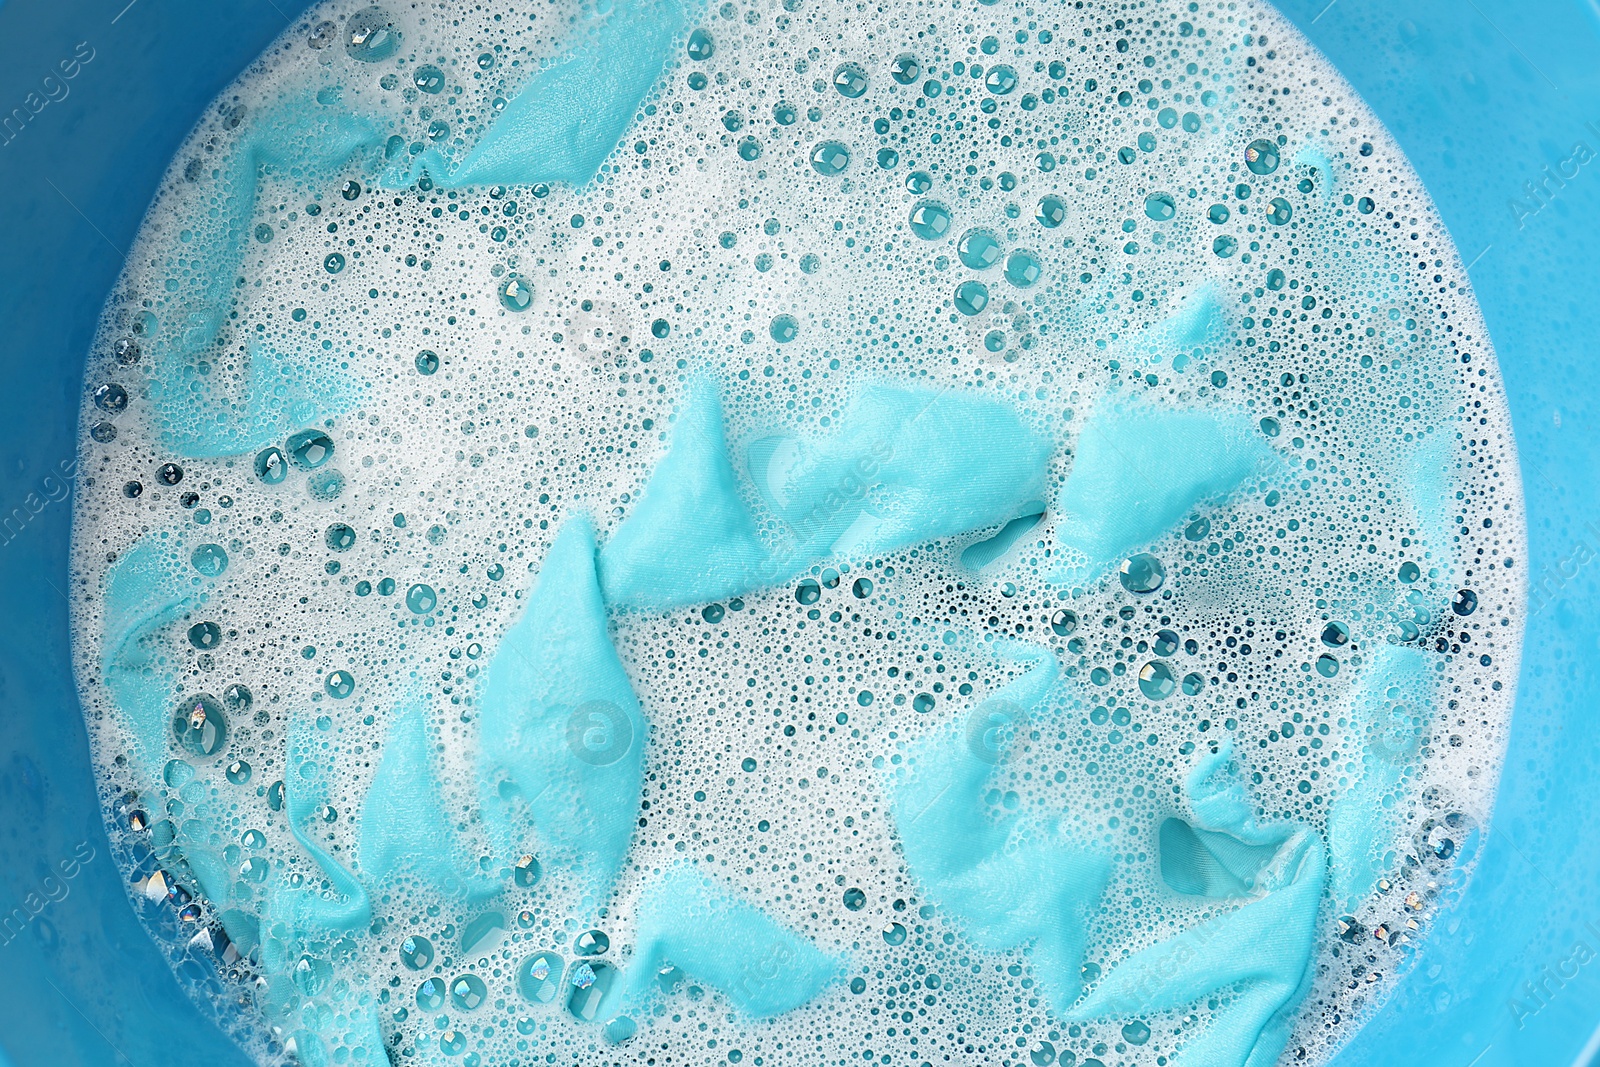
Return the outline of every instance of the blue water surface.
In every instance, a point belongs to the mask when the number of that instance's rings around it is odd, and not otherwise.
[[[1433,193],[1477,288],[1511,398],[1527,493],[1533,602],[1517,712],[1494,829],[1475,844],[1482,856],[1477,878],[1432,919],[1427,943],[1387,1005],[1338,1062],[1453,1067],[1588,1064],[1600,1005],[1600,871],[1592,857],[1600,763],[1600,716],[1595,715],[1600,524],[1595,494],[1600,305],[1591,295],[1600,246],[1600,16],[1582,0],[1286,0],[1283,8],[1380,113]],[[305,7],[294,0],[134,0],[18,0],[0,5],[0,118],[67,65],[75,72],[20,129],[0,134],[0,310],[5,355],[0,365],[0,882],[0,1065],[244,1064],[244,1058],[184,993],[142,930],[106,848],[72,676],[67,629],[69,500],[82,369],[98,312],[168,159],[213,96]],[[197,962],[185,980],[215,982]],[[165,904],[149,914],[174,923]]]

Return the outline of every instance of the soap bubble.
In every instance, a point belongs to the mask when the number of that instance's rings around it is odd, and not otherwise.
[[[509,311],[520,312],[527,310],[534,298],[534,291],[531,285],[519,275],[513,273],[506,276],[497,287],[500,304]]]
[[[1250,172],[1257,175],[1269,175],[1277,169],[1279,162],[1278,148],[1273,142],[1265,139],[1259,139],[1250,143],[1245,149],[1244,158]]]
[[[816,172],[825,176],[832,176],[843,172],[849,164],[850,156],[848,148],[839,141],[827,141],[819,144],[813,148],[810,154],[811,165]]]
[[[272,485],[281,483],[286,478],[288,471],[288,464],[282,451],[274,445],[261,451],[254,458],[253,465],[257,478],[265,484]]]
[[[1176,201],[1170,194],[1162,192],[1150,193],[1146,198],[1144,208],[1146,216],[1155,221],[1167,221],[1173,218],[1176,212]],[[1223,209],[1224,220],[1226,217],[1226,209]]]
[[[542,866],[535,856],[530,854],[522,856],[513,867],[513,877],[516,885],[523,888],[532,887],[538,883],[542,874]]]
[[[201,544],[191,553],[191,563],[196,570],[207,577],[218,577],[227,569],[229,561],[227,554],[219,544]]]
[[[191,646],[197,649],[206,650],[214,649],[221,643],[222,633],[221,629],[215,622],[205,621],[193,625],[189,628],[188,636]]]
[[[355,686],[355,679],[351,673],[342,669],[330,672],[325,678],[324,689],[328,696],[338,699],[345,699],[353,693]]]
[[[1122,586],[1130,592],[1141,594],[1151,593],[1159,589],[1165,581],[1165,570],[1159,559],[1150,553],[1138,553],[1123,560],[1118,569],[1119,578]]]
[[[321,466],[333,456],[334,446],[331,438],[321,431],[308,428],[288,437],[287,446],[290,458],[296,467],[303,469],[314,469]]]
[[[794,340],[798,333],[798,323],[792,315],[785,314],[774,317],[770,325],[769,331],[773,340],[780,344],[784,344]]]
[[[432,95],[442,92],[445,86],[445,76],[439,68],[430,64],[424,64],[413,71],[412,78],[413,84],[419,91]]]
[[[577,955],[587,957],[601,955],[608,951],[610,944],[610,939],[603,931],[591,929],[579,935],[574,944],[574,949]]]
[[[427,979],[418,987],[415,998],[419,1008],[426,1012],[435,1012],[441,1010],[445,1005],[447,994],[446,986],[443,979],[435,977]]]
[[[374,63],[387,59],[397,51],[400,43],[401,35],[393,17],[379,6],[369,6],[356,12],[347,20],[345,34],[345,50],[349,56],[361,62]]]
[[[711,35],[703,29],[696,28],[690,35],[687,46],[688,57],[693,61],[700,62],[711,58],[715,51],[715,46]]]
[[[1007,256],[1004,271],[1004,275],[1007,281],[1016,288],[1030,288],[1039,281],[1043,271],[1038,256],[1031,251],[1018,249],[1013,251]]]
[[[952,220],[948,208],[935,201],[922,201],[913,207],[910,216],[910,226],[914,234],[921,239],[930,241],[940,239],[948,233]],[[911,181],[918,177],[913,173]]]
[[[488,996],[487,987],[481,978],[474,974],[467,973],[458,976],[450,982],[450,1001],[458,1010],[471,1011],[482,1005]]]
[[[172,722],[173,733],[182,749],[194,755],[204,757],[214,756],[225,747],[228,735],[228,726],[221,704],[209,694],[201,693],[185,701],[174,714]]]
[[[517,968],[516,981],[518,990],[527,1001],[536,1005],[547,1005],[553,1003],[560,993],[560,981],[565,962],[554,952],[541,952],[526,958]]]
[[[1035,212],[1035,217],[1039,223],[1047,228],[1055,228],[1060,226],[1066,217],[1066,210],[1064,202],[1060,198],[1053,196],[1044,196],[1039,202]]]
[[[866,92],[868,82],[866,74],[859,65],[852,63],[845,63],[836,68],[832,79],[835,89],[846,98],[858,98]]]
[[[1006,95],[1012,92],[1018,83],[1017,75],[1011,67],[1004,65],[998,65],[989,69],[984,80],[986,89],[991,93],[998,95]]]
[[[1176,692],[1178,685],[1176,677],[1171,667],[1163,661],[1157,660],[1146,663],[1139,671],[1138,680],[1140,690],[1149,699],[1156,701],[1164,700]]]
[[[975,281],[966,281],[957,286],[954,297],[954,305],[961,314],[971,316],[979,314],[989,304],[989,290],[983,283]]]
[[[999,261],[1002,251],[1000,244],[991,231],[975,228],[965,232],[957,243],[958,255],[964,265],[973,270],[986,270]]]
[[[409,935],[400,944],[399,953],[402,963],[410,970],[424,970],[430,966],[434,957],[433,946],[428,939],[419,935]]]

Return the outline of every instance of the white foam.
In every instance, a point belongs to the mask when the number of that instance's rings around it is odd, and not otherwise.
[[[568,38],[571,3],[516,12],[439,1],[397,11],[405,39],[394,59],[370,66],[306,43],[315,26],[356,9],[327,3],[298,23],[220,98],[175,160],[104,317],[87,383],[119,382],[133,399],[115,418],[86,401],[83,426],[114,422],[114,441],[83,441],[75,537],[75,635],[80,683],[119,855],[131,865],[150,832],[128,827],[128,809],[160,821],[168,798],[139,795],[116,712],[100,684],[100,590],[108,564],[149,529],[225,546],[233,564],[171,637],[185,695],[244,683],[255,697],[221,757],[200,768],[232,833],[230,863],[265,858],[277,876],[302,860],[265,788],[282,776],[288,718],[325,715],[341,762],[325,837],[345,858],[390,712],[416,677],[432,687],[447,804],[474,843],[474,687],[564,516],[587,508],[605,539],[659,460],[688,369],[722,369],[731,442],[768,430],[811,431],[866,377],[982,391],[1010,402],[1058,443],[1054,476],[1070,470],[1072,441],[1095,406],[1135,395],[1182,406],[1235,405],[1281,424],[1272,444],[1291,470],[1214,509],[1199,540],[1176,530],[1152,548],[1168,568],[1163,592],[1137,598],[1110,581],[1073,595],[1049,584],[1054,513],[980,575],[960,567],[964,537],[818,576],[826,589],[813,607],[785,588],[752,594],[714,625],[696,611],[618,614],[613,635],[650,723],[643,822],[614,903],[604,916],[576,914],[555,873],[502,899],[513,935],[479,959],[446,951],[472,911],[414,890],[374,900],[382,930],[358,937],[341,971],[381,1002],[383,1025],[402,1052],[441,1027],[413,998],[425,975],[475,972],[490,985],[489,1007],[447,1016],[486,1063],[602,1054],[617,1061],[838,1063],[1015,1062],[1045,1042],[1084,1061],[1151,1063],[1172,1052],[1184,1018],[1151,1016],[1149,1043],[1128,1047],[1117,1023],[1061,1024],[1034,995],[1024,959],[973,952],[904,872],[885,807],[882,776],[903,745],[1003,685],[1007,674],[973,634],[1007,634],[1050,645],[1068,674],[1058,701],[1006,773],[1016,807],[1070,815],[1114,862],[1088,959],[1102,968],[1208,914],[1161,886],[1154,837],[1201,745],[1234,736],[1263,816],[1321,824],[1353,751],[1339,709],[1364,653],[1341,650],[1337,677],[1313,670],[1327,621],[1346,622],[1360,649],[1402,637],[1436,651],[1441,705],[1408,798],[1390,886],[1355,912],[1361,939],[1345,942],[1328,914],[1292,1047],[1320,1063],[1378,1003],[1471,860],[1434,861],[1425,847],[1447,813],[1488,823],[1521,645],[1523,514],[1512,436],[1493,354],[1459,259],[1418,180],[1366,106],[1281,17],[1263,5],[787,2],[701,11],[717,50],[707,63],[677,62],[590,188],[379,192],[361,168],[314,190],[268,174],[255,213],[272,239],[251,243],[213,367],[220,380],[249,339],[330,352],[365,392],[325,424],[346,486],[334,501],[313,499],[304,473],[264,486],[245,457],[188,460],[165,453],[143,372],[111,356],[175,273],[181,230],[207,226],[207,165],[273,100],[339,85],[344,104],[411,142],[448,123],[439,147],[462,154],[531,70]],[[734,884],[863,979],[770,1024],[741,1020],[714,994],[675,993],[626,1045],[516,993],[515,964],[598,923],[625,958],[640,875],[686,856]],[[1209,286],[1227,330],[1179,369],[1145,337]],[[1045,277],[1027,290],[961,265],[952,241],[973,226],[1038,255]],[[1206,680],[1198,696],[1146,701],[1134,680],[1160,628],[1198,646],[1168,658]],[[300,1021],[235,1016],[233,989],[216,999],[261,1062]],[[920,241],[906,219],[924,197],[952,209],[951,241]],[[403,968],[396,947],[413,932],[430,938],[443,957],[426,973]],[[1005,97],[953,66],[1003,62],[1021,79]],[[1283,138],[1276,174],[1251,175],[1243,151],[1256,138]],[[851,147],[846,173],[824,179],[807,160],[824,139]],[[528,311],[506,311],[494,287],[511,270],[536,288]],[[982,277],[993,298],[977,317],[952,310],[956,284]],[[845,61],[868,72],[868,92],[846,100],[830,82]],[[438,590],[439,612],[423,621],[402,600],[413,582]],[[190,648],[184,631],[206,619],[226,635],[214,652]],[[437,97],[409,87],[423,62],[448,73]],[[923,68],[911,87],[889,78],[891,60],[909,51]],[[322,679],[337,668],[356,676],[350,699],[330,699]],[[354,548],[330,552],[323,535],[337,521],[356,529]],[[796,341],[776,345],[768,326],[781,313],[799,321]],[[1475,589],[1480,608],[1463,619],[1448,604],[1458,587]],[[1046,195],[1068,206],[1059,228],[1033,218]],[[1152,222],[1145,198],[1171,193],[1177,218]],[[1266,221],[1273,196],[1292,206],[1287,226]],[[1049,619],[1066,608],[1082,622],[1058,637]],[[219,773],[237,759],[253,768],[241,787]],[[414,369],[421,349],[443,360],[432,377]],[[913,931],[897,948],[880,935],[894,921]],[[170,460],[185,473],[169,488],[154,473]],[[1393,578],[1406,559],[1422,566],[1414,585]],[[932,176],[926,195],[905,188],[913,170]],[[862,911],[842,905],[849,887],[866,890]],[[223,967],[248,987],[249,959]]]

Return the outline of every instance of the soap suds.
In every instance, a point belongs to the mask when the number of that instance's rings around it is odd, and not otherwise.
[[[88,365],[74,540],[75,661],[114,846],[144,920],[194,997],[262,1063],[630,1063],[1150,1065],[1259,1055],[1322,1063],[1379,1004],[1468,873],[1492,807],[1521,648],[1524,521],[1512,434],[1493,354],[1455,249],[1398,148],[1323,58],[1264,4],[778,3],[562,3],[530,11],[426,0],[400,8],[325,3],[300,20],[215,102],[173,163],[105,313]],[[973,827],[967,852],[903,829],[895,804],[967,760],[949,824]],[[1241,938],[1275,948],[1251,975],[1209,966]],[[994,908],[1007,891],[1038,913]]]

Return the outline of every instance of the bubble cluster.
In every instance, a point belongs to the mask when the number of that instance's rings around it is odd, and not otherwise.
[[[398,1063],[1175,1064],[1216,1005],[1109,1020],[1064,1019],[1040,993],[1031,950],[983,951],[926,893],[897,840],[885,789],[912,745],[1017,679],[1001,639],[1047,648],[1063,677],[1046,702],[996,753],[989,809],[1072,825],[1112,871],[1089,931],[1084,980],[1224,909],[1163,879],[1161,845],[1196,760],[1232,741],[1257,815],[1326,831],[1330,805],[1360,772],[1367,739],[1348,709],[1365,667],[1388,645],[1424,653],[1437,707],[1416,736],[1384,742],[1416,759],[1394,799],[1401,828],[1376,888],[1347,913],[1324,901],[1311,975],[1285,1059],[1323,1062],[1372,1010],[1467,873],[1492,805],[1517,671],[1524,533],[1514,443],[1492,351],[1457,254],[1417,178],[1363,103],[1278,14],[1259,3],[733,1],[690,10],[660,78],[591,182],[453,187],[412,160],[465,158],[524,85],[614,5],[510,8],[426,0],[406,7],[324,3],[302,19],[217,101],[175,159],[107,309],[87,367],[75,529],[73,605],[78,676],[115,848],[147,923],[196,997],[263,1063],[333,1057],[359,1004]],[[746,444],[828,432],[865,382],[994,398],[1054,445],[1047,496],[1010,523],[869,558],[826,559],[795,578],[680,610],[613,609],[610,632],[649,726],[637,739],[615,708],[576,709],[571,742],[595,763],[643,744],[641,817],[612,897],[587,901],[537,847],[506,868],[491,862],[475,779],[478,686],[565,519],[587,512],[603,545],[641,496],[697,374],[719,380],[730,452],[747,481]],[[1100,572],[1083,571],[1058,537],[1058,497],[1092,416],[1130,403],[1240,413],[1272,462]],[[418,693],[468,875],[494,892],[445,894],[406,874],[371,892],[371,923],[309,945],[281,975],[263,966],[276,934],[237,922],[280,884],[329,893],[311,848],[359,874],[357,822],[397,711]],[[599,1008],[632,959],[638,897],[652,874],[687,860],[846,965],[844,974],[807,1007],[759,1021],[670,966],[649,1009],[609,1018]],[[150,779],[107,674],[107,577],[138,543],[160,544],[173,604],[146,666],[169,748]],[[289,156],[238,156],[286,107],[341,116],[290,135]],[[325,777],[309,832],[291,827],[284,783]],[[225,866],[228,902],[209,900],[196,872],[201,847]],[[315,758],[291,762],[286,745],[302,727]],[[766,538],[784,532],[745,484]]]

